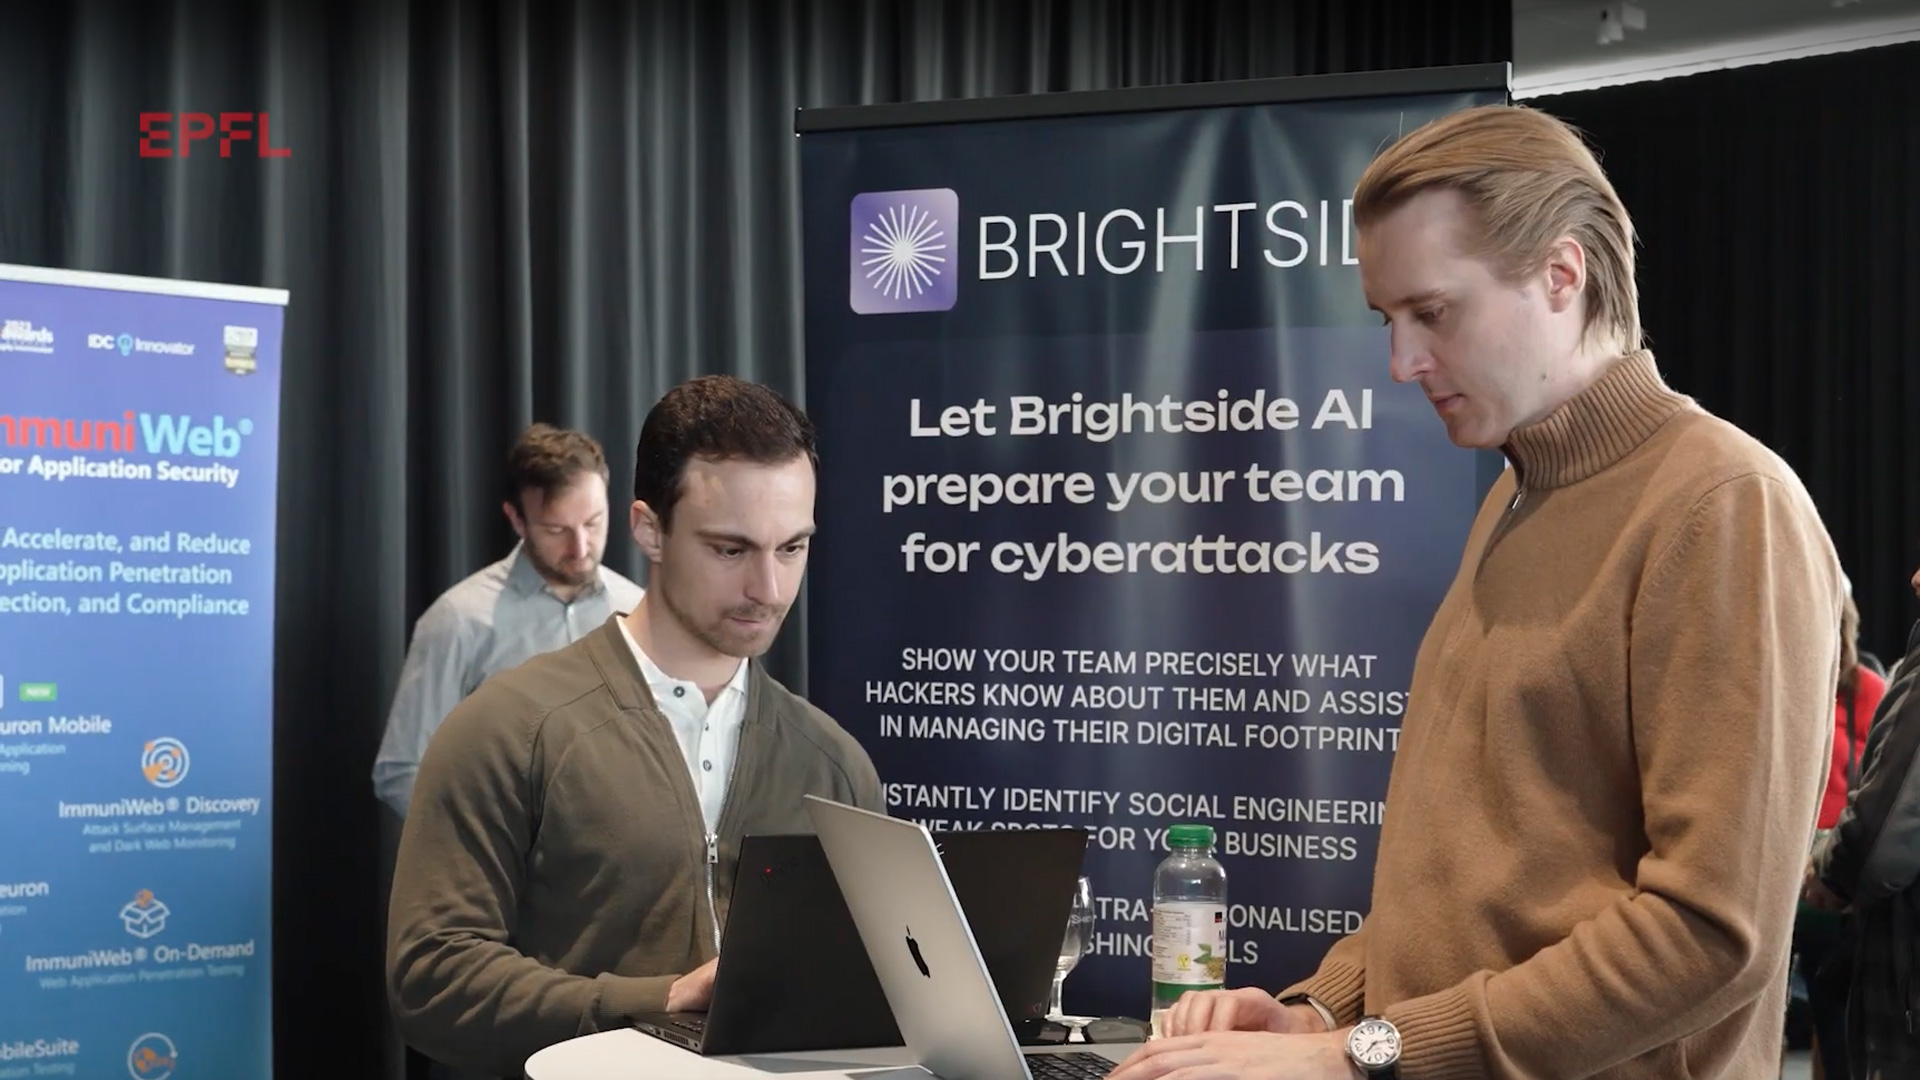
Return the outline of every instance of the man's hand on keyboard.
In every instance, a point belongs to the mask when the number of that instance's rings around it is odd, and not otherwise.
[[[669,988],[667,1003],[667,1012],[706,1011],[711,1000],[718,960],[716,958],[676,980]]]
[[[1356,1073],[1345,1052],[1346,1033],[1280,1034],[1261,1032],[1218,1032],[1152,1040],[1110,1073],[1110,1080],[1160,1080],[1167,1077],[1196,1076],[1237,1080],[1352,1080]]]
[[[1325,1032],[1327,1027],[1316,1010],[1306,1004],[1283,1006],[1273,996],[1258,988],[1249,987],[1232,990],[1187,992],[1178,999],[1163,1021],[1163,1029],[1170,1037],[1214,1031],[1261,1031],[1288,1034]]]

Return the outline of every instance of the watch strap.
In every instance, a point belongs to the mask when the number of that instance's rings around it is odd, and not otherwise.
[[[1336,1031],[1339,1025],[1332,1011],[1310,993],[1296,993],[1279,999],[1279,1005],[1288,1006],[1303,1004],[1308,1005],[1317,1012],[1329,1032]]]

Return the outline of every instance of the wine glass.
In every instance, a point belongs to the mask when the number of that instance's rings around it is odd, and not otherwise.
[[[1052,989],[1051,1005],[1047,1017],[1051,1021],[1072,1023],[1064,1014],[1062,995],[1064,981],[1082,957],[1092,951],[1095,914],[1089,878],[1083,876],[1078,879],[1070,908],[1069,916],[1058,958]]]

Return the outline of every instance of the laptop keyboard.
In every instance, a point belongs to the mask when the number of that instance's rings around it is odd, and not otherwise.
[[[1116,1063],[1099,1054],[1081,1052],[1064,1054],[1031,1054],[1024,1056],[1033,1080],[1103,1080],[1116,1067]]]

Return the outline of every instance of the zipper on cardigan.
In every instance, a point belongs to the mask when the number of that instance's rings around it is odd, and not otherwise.
[[[1526,489],[1522,486],[1517,485],[1515,493],[1502,517],[1496,530],[1488,545],[1489,551],[1503,536],[1511,524],[1514,517],[1524,504],[1527,494]]]
[[[718,858],[718,835],[710,832],[705,835],[706,845],[706,859],[705,874],[706,894],[708,899],[715,955],[719,953],[721,937],[720,923],[717,912],[717,905],[715,889],[715,877]]]
[[[1483,549],[1479,564],[1483,566],[1493,550],[1503,537],[1515,515],[1523,505],[1526,497],[1526,491],[1524,487],[1517,484],[1515,492]]]
[[[734,737],[733,751],[727,773],[727,784],[720,811],[716,818],[717,823],[723,825],[726,820],[726,813],[736,792],[736,783],[748,726],[752,718],[750,710],[743,705],[743,712]],[[720,950],[722,934],[715,889],[715,878],[718,859],[718,833],[709,831],[706,835],[707,846],[706,884],[713,934],[714,951],[717,958]],[[752,703],[750,691],[747,706]]]

